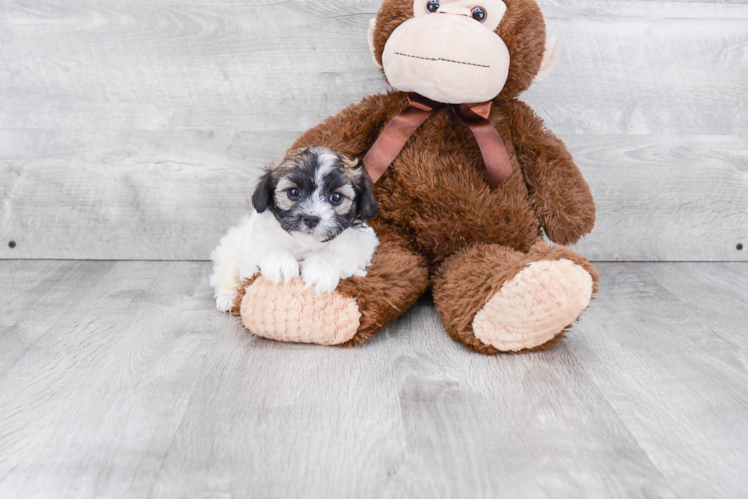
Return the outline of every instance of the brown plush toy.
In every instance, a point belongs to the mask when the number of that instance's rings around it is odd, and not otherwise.
[[[563,143],[548,130],[530,108],[516,98],[534,82],[547,76],[555,58],[555,39],[546,37],[543,16],[533,0],[386,0],[370,25],[369,42],[374,58],[395,90],[363,99],[305,133],[290,149],[322,144],[363,162],[374,180],[379,212],[371,222],[381,242],[366,276],[347,279],[332,294],[318,295],[299,281],[275,286],[260,277],[247,281],[243,300],[235,304],[248,331],[272,339],[334,345],[359,345],[409,309],[430,285],[437,310],[451,338],[478,352],[492,354],[540,349],[556,344],[589,303],[597,289],[598,273],[585,259],[565,247],[545,244],[543,234],[560,245],[572,244],[592,229],[596,215],[591,192]]]

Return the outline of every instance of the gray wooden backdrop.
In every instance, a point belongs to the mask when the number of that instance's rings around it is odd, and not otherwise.
[[[251,187],[261,165],[278,160],[298,134],[365,95],[387,89],[368,54],[366,26],[381,0],[42,0],[26,1],[0,0],[0,258],[205,260],[223,232],[246,211]],[[550,32],[561,36],[558,65],[548,81],[523,96],[569,146],[596,196],[599,216],[596,231],[577,247],[593,260],[748,260],[748,250],[737,251],[737,243],[748,243],[748,1],[684,1],[540,0]]]

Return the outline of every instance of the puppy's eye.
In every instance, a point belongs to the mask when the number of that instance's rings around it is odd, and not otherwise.
[[[335,192],[337,193],[332,193],[329,197],[330,202],[334,205],[339,205],[343,200],[343,195],[339,193]]]
[[[438,10],[440,6],[440,2],[437,0],[429,0],[426,6],[426,10],[430,13],[434,13]]]
[[[487,12],[481,7],[476,7],[472,9],[471,15],[473,19],[479,22],[484,22],[487,16]]]
[[[287,195],[290,200],[295,201],[299,199],[300,197],[300,190],[297,188],[292,188],[287,191]]]

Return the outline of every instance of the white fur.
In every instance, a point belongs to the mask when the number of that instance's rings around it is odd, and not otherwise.
[[[211,255],[214,266],[210,282],[215,291],[216,305],[219,310],[228,311],[237,295],[241,280],[252,277],[259,272],[266,279],[276,284],[289,281],[300,274],[307,285],[313,287],[317,293],[330,293],[334,291],[340,280],[355,276],[364,276],[379,242],[373,229],[365,224],[357,228],[348,228],[329,242],[321,242],[301,234],[292,235],[284,231],[274,216],[269,210],[259,214],[253,209],[251,214],[244,217],[239,225],[231,228]]]

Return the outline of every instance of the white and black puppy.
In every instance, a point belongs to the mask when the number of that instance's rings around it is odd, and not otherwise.
[[[364,222],[376,214],[377,204],[373,196],[373,183],[363,167],[329,148],[313,146],[293,151],[279,166],[269,167],[259,181],[252,199],[253,210],[236,226],[229,230],[211,256],[214,266],[211,284],[214,288],[217,308],[222,311],[229,311],[237,296],[241,281],[260,272],[264,278],[274,283],[287,282],[300,275],[306,284],[314,287],[317,293],[328,293],[334,291],[340,280],[353,276],[364,276],[379,242],[373,229]]]

